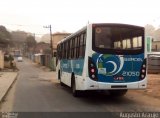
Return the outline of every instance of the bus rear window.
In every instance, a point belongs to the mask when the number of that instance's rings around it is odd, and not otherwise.
[[[99,51],[102,50],[121,50],[123,53],[123,51],[142,50],[143,47],[144,31],[142,28],[137,27],[125,26],[126,25],[118,26],[111,25],[107,26],[97,26],[93,27],[93,46],[91,46],[95,49],[92,49],[96,51],[99,50]]]

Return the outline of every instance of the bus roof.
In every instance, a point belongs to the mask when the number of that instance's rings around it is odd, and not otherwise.
[[[68,36],[57,43],[57,44],[61,44],[59,43],[66,41],[68,39],[73,37],[79,33],[87,29],[88,26],[92,25],[96,25],[100,26],[103,25],[101,26],[106,25],[113,25],[122,26],[122,25],[130,27],[144,28],[145,27],[134,25],[129,24],[117,23],[89,23],[91,24],[87,24],[87,26],[85,26],[76,32]]]
[[[68,39],[72,37],[73,37],[79,33],[85,31],[83,30],[87,29],[87,26],[86,26],[82,28],[76,32],[68,36],[57,43],[57,44],[61,44],[59,43],[63,42]]]

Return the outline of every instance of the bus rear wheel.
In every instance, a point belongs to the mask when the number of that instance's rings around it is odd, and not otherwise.
[[[74,97],[79,97],[80,91],[76,90],[76,85],[75,78],[73,78],[72,81],[71,85],[72,93]]]
[[[111,96],[116,97],[120,97],[125,95],[126,94],[128,90],[126,89],[124,90],[109,90],[110,97]]]

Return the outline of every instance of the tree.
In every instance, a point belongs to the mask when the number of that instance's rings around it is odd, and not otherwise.
[[[148,25],[145,26],[145,32],[146,36],[152,36],[154,40],[160,40],[160,28],[158,29],[157,29],[153,26],[148,24]]]
[[[28,33],[23,31],[12,31],[11,33],[13,41],[16,42],[22,43],[25,42],[26,39],[28,35]]]
[[[154,26],[147,24],[145,27],[145,34],[148,36],[154,36],[154,32],[155,30]]]
[[[26,45],[29,47],[33,47],[37,44],[36,43],[35,37],[30,35],[30,37],[29,35],[26,39]]]
[[[23,31],[12,31],[11,33],[14,47],[19,48],[23,48],[23,45],[26,40],[26,39],[28,35],[29,34]]]
[[[11,35],[9,31],[7,31],[7,30],[4,26],[0,26],[0,43],[3,44],[10,44],[10,41],[13,41],[11,39]]]

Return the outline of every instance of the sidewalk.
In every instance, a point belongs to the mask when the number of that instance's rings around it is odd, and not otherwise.
[[[17,77],[18,76],[18,72],[0,72],[0,104],[7,93],[14,81]]]

